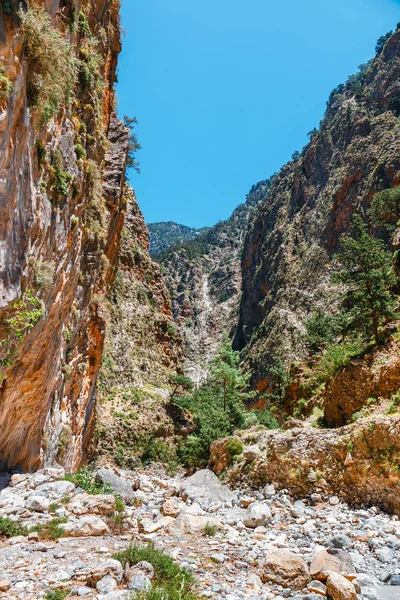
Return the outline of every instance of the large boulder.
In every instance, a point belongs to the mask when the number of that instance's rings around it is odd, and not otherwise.
[[[338,573],[330,572],[327,579],[326,586],[327,593],[327,597],[332,600],[358,600],[358,596],[355,589],[354,585],[344,577]]]
[[[346,552],[344,550],[333,548],[326,549],[322,548],[316,554],[310,566],[310,571],[313,578],[325,582],[327,579],[330,572],[338,573],[343,575],[347,575],[355,572],[355,568],[350,555]]]
[[[253,502],[247,510],[246,514],[243,521],[246,527],[253,528],[253,529],[260,526],[264,526],[271,522],[272,516],[269,508],[266,503],[257,502]]]
[[[115,493],[121,495],[122,498],[133,498],[134,494],[133,489],[131,483],[115,474],[114,472],[106,469],[102,469],[97,471],[95,477],[96,482],[104,485],[109,484]]]
[[[309,575],[309,571],[307,565],[303,559],[287,550],[283,549],[277,549],[269,552],[261,567],[259,575],[263,583],[271,583],[298,590],[302,589],[306,586]]]
[[[75,522],[67,522],[65,526],[65,535],[72,537],[99,536],[106,535],[110,532],[105,522],[99,518],[94,516],[85,516]]]
[[[221,484],[215,474],[211,470],[204,469],[197,472],[183,482],[180,489],[180,493],[184,501],[188,499],[197,502],[201,505],[208,505],[214,503],[220,503],[231,506],[236,495],[228,489],[225,485]]]
[[[222,526],[221,522],[217,519],[208,516],[198,515],[191,515],[186,513],[184,514],[180,514],[177,518],[172,520],[165,528],[165,531],[171,535],[176,535],[178,536],[187,533],[191,533],[201,531],[203,531],[207,525],[214,526],[218,528]]]
[[[49,499],[44,496],[35,494],[28,497],[25,504],[26,508],[33,511],[38,512],[45,512],[48,510],[50,503]]]
[[[109,515],[116,510],[115,496],[111,494],[103,495],[104,494],[94,495],[84,494],[77,494],[67,506],[68,510],[76,515],[83,515],[89,513],[95,513],[105,515]]]

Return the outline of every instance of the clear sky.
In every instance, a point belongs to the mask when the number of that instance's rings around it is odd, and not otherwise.
[[[400,18],[399,0],[168,0],[122,0],[122,22],[126,34],[120,63],[118,91],[120,114],[138,117],[137,135],[143,148],[138,155],[141,165],[142,175],[131,174],[131,180],[147,222],[171,220],[195,227],[210,225],[229,216],[233,209],[242,202],[253,184],[277,171],[307,140],[307,132],[319,124],[330,91],[373,56],[377,38],[395,27]]]

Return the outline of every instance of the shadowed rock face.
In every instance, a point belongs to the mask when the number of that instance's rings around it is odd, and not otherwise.
[[[4,340],[1,351],[0,414],[0,463],[4,468],[18,467],[29,470],[58,459],[71,469],[78,467],[88,452],[94,417],[96,379],[101,360],[105,327],[100,303],[113,279],[125,211],[125,174],[128,146],[128,131],[113,112],[114,100],[113,86],[118,54],[120,49],[119,4],[116,0],[88,0],[77,3],[77,9],[85,8],[93,36],[103,32],[98,48],[103,60],[101,77],[104,81],[100,133],[87,106],[87,99],[81,91],[71,107],[62,107],[56,119],[45,128],[39,127],[37,114],[26,105],[26,64],[21,34],[17,21],[10,16],[0,15],[0,53],[4,59],[5,72],[13,83],[12,95],[2,108],[0,123],[0,340]],[[62,198],[55,198],[52,165],[55,150],[62,157],[63,171],[70,181],[69,192]],[[28,311],[23,336],[16,335],[10,320],[21,316],[21,311]],[[71,33],[60,19],[53,22],[76,47],[79,43],[79,33]],[[86,158],[77,159],[74,146],[79,143],[85,146]],[[46,2],[45,6],[52,14],[60,8],[60,2]],[[36,142],[38,138],[45,153],[40,159]],[[28,291],[35,300],[34,305],[22,295]],[[31,319],[34,309],[40,310],[40,319]],[[24,306],[14,304],[23,297]]]
[[[331,260],[338,247],[341,234],[349,230],[353,213],[366,209],[376,191],[400,184],[400,162],[398,150],[400,135],[400,118],[389,108],[392,99],[397,96],[400,70],[400,33],[396,32],[387,43],[384,49],[360,79],[360,89],[349,88],[331,99],[319,131],[314,133],[309,144],[296,161],[290,162],[279,172],[267,197],[260,205],[246,238],[242,261],[242,295],[239,325],[235,340],[236,347],[244,350],[254,373],[254,384],[260,384],[264,379],[269,358],[274,352],[289,360],[302,360],[305,351],[301,337],[305,318],[318,307],[328,311],[332,310],[332,285],[330,281]]]

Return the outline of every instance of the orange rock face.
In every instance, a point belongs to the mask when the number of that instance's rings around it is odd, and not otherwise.
[[[26,86],[27,65],[18,21],[11,16],[0,15],[6,37],[0,44],[0,53],[4,58],[5,73],[13,83],[11,94],[1,113],[0,128],[0,381],[0,463],[3,468],[17,467],[30,470],[57,460],[72,470],[78,467],[89,451],[94,418],[97,373],[101,363],[105,328],[100,302],[113,280],[126,207],[125,193],[125,172],[128,148],[128,131],[113,113],[115,72],[120,45],[119,0],[87,0],[77,3],[85,12],[92,35],[101,38],[98,48],[102,64],[98,77],[100,82],[102,114],[94,118],[87,95],[78,86],[75,100],[67,106],[61,106],[56,117],[43,126],[39,123],[35,108],[28,105]],[[78,27],[69,29],[67,18],[60,18],[59,2],[36,2],[52,13],[52,25],[69,41],[77,53],[83,42]],[[56,177],[62,177],[67,190],[57,197],[54,192]],[[84,149],[83,158],[76,150],[78,144]]]

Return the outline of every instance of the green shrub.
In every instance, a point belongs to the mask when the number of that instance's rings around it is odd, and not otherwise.
[[[83,466],[75,475],[67,474],[65,475],[65,479],[74,483],[78,486],[85,490],[89,494],[95,495],[104,494],[112,494],[114,489],[108,484],[100,484],[95,481],[95,477],[93,473],[89,470],[87,466]]]
[[[75,153],[78,160],[81,159],[85,159],[86,155],[85,151],[82,145],[80,144],[76,144],[75,147]]]
[[[161,550],[157,549],[152,543],[146,546],[132,545],[125,550],[114,555],[113,558],[121,562],[124,568],[127,563],[134,565],[142,561],[148,561],[153,567],[155,572],[155,576],[152,582],[152,589],[138,597],[142,600],[197,600],[198,596],[195,592],[195,582],[192,574],[189,570],[179,567],[175,561]]]
[[[13,85],[10,79],[6,75],[4,67],[0,64],[0,106],[5,104],[9,97],[11,93]]]
[[[54,152],[52,156],[51,164],[52,182],[52,191],[55,200],[60,200],[69,196],[70,186],[72,180],[72,176],[67,172],[65,170],[65,166],[64,159],[61,152],[58,147]]]
[[[6,538],[23,535],[27,535],[27,530],[19,523],[12,520],[6,517],[0,517],[0,538]]]
[[[384,226],[389,227],[395,227],[400,219],[400,187],[396,187],[380,191],[375,194],[368,212],[372,222],[375,226],[380,227]]]
[[[49,590],[47,591],[45,596],[45,600],[64,600],[71,592],[68,590],[55,589],[53,590]]]
[[[350,362],[352,358],[360,354],[364,350],[365,346],[361,341],[356,341],[354,342],[344,342],[337,344],[329,345],[323,355],[319,364],[316,369],[317,377],[318,381],[325,381],[331,378],[341,369],[347,366]]]
[[[232,458],[239,455],[243,453],[244,447],[244,446],[241,440],[237,438],[233,438],[228,440],[226,446],[228,451]]]
[[[27,10],[20,10],[19,15],[21,22],[21,28],[24,38],[28,67],[28,79],[27,83],[29,104],[37,109],[41,124],[45,124],[48,120],[57,114],[59,107],[71,100],[77,72],[77,61],[70,44],[63,34],[54,27],[51,18],[44,7],[32,3]]]
[[[275,418],[274,417],[270,410],[266,409],[262,409],[264,410],[255,410],[254,413],[256,414],[258,422],[259,423],[268,429],[277,429],[279,428],[279,424]]]
[[[215,525],[208,523],[207,523],[204,528],[204,534],[207,536],[213,537],[216,535],[217,529],[216,525]]]
[[[30,531],[38,533],[40,539],[45,540],[56,540],[63,537],[65,532],[63,527],[61,526],[67,522],[67,520],[64,516],[59,518],[56,518],[51,521],[47,523],[39,523],[32,527]]]

